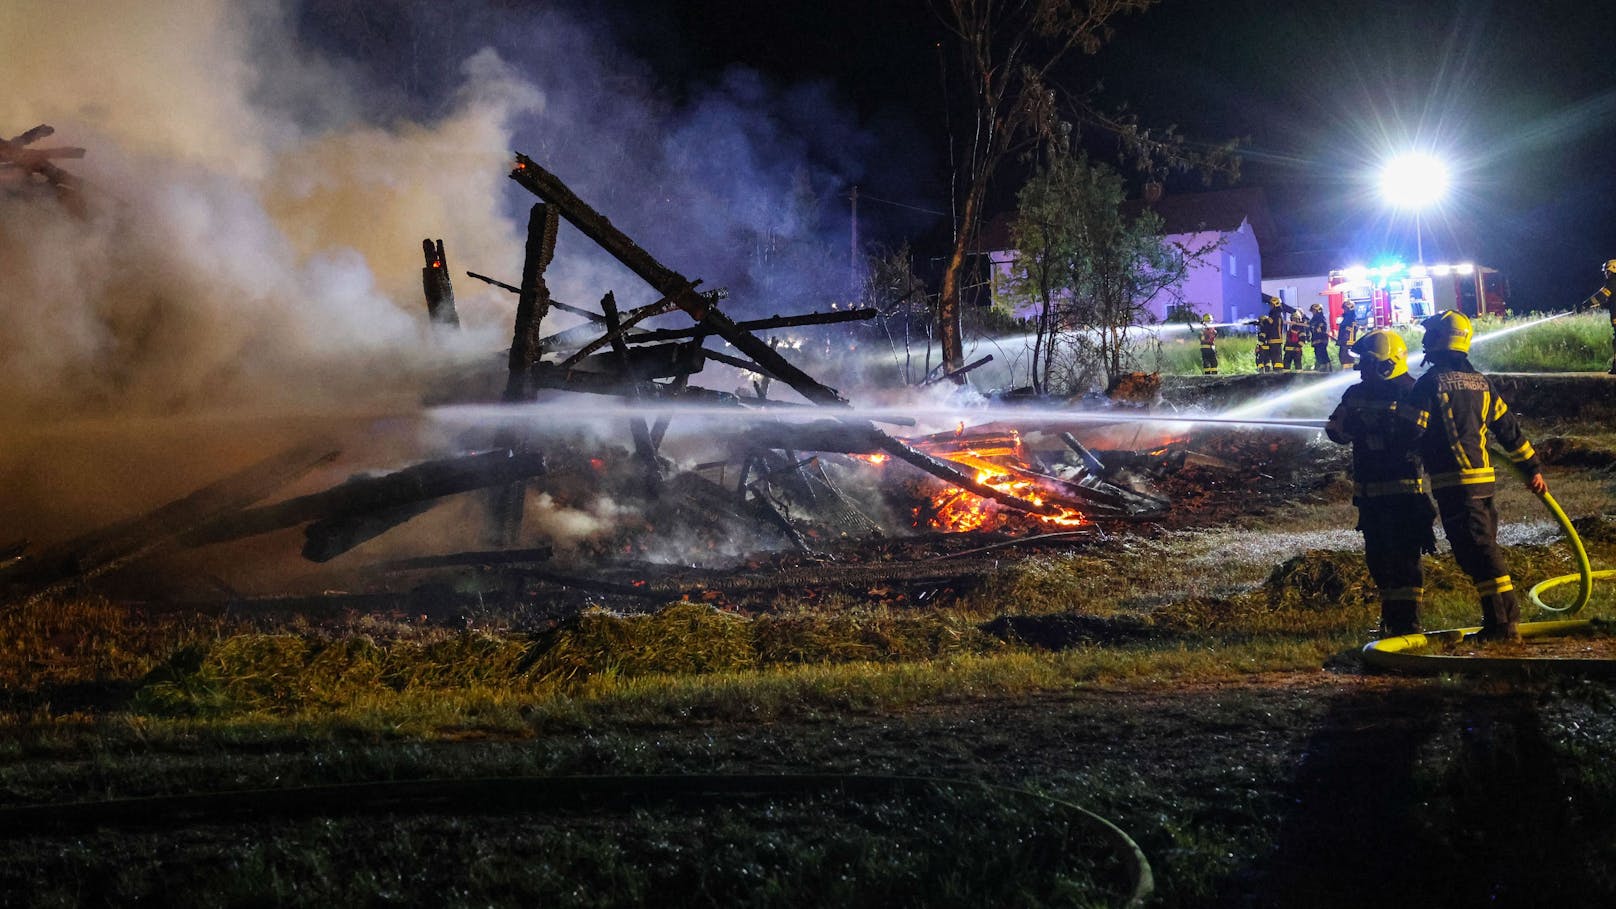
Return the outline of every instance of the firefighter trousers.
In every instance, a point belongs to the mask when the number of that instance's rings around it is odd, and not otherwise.
[[[1482,613],[1483,632],[1514,626],[1519,620],[1519,606],[1502,552],[1497,543],[1497,511],[1494,497],[1470,498],[1462,488],[1437,497],[1442,524],[1459,567],[1470,577],[1478,592]]]
[[[1292,348],[1288,346],[1285,350],[1283,364],[1283,368],[1288,371],[1301,371],[1303,359],[1300,346]]]
[[[1331,371],[1332,363],[1328,351],[1328,342],[1314,343],[1312,346],[1314,353],[1314,369],[1320,371],[1327,372]]]
[[[1419,614],[1424,595],[1421,558],[1425,553],[1436,551],[1433,524],[1435,509],[1424,494],[1375,497],[1360,501],[1358,529],[1364,534],[1366,564],[1381,597],[1381,628],[1389,635],[1411,634],[1419,630]]]
[[[1218,373],[1218,355],[1215,347],[1202,346],[1201,349],[1202,370],[1203,374],[1209,375]]]

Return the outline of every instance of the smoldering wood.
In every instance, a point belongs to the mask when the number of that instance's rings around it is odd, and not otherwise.
[[[475,551],[416,557],[385,562],[377,567],[383,571],[406,571],[429,570],[452,567],[482,567],[524,565],[548,562],[553,558],[553,547],[544,546],[517,550],[495,550]]]
[[[673,311],[679,305],[670,296],[633,310],[621,318],[617,326],[609,329],[606,333],[585,344],[560,363],[563,368],[569,368],[587,356],[615,341],[641,321]]]
[[[871,427],[872,431],[879,433],[882,437],[882,449],[893,456],[952,485],[957,486],[984,498],[990,498],[1013,509],[1033,514],[1053,516],[1060,514],[1060,508],[1047,504],[1036,504],[1019,498],[1014,495],[979,482],[972,476],[968,476],[944,461],[932,457],[910,447],[898,439]]]
[[[579,371],[624,377],[631,380],[666,379],[688,374],[692,366],[699,372],[704,360],[712,356],[711,352],[702,351],[694,358],[686,356],[687,342],[624,348],[621,354],[614,352],[594,355],[579,362],[569,368]],[[633,397],[635,387],[632,383],[627,393]]]
[[[305,543],[301,555],[309,561],[321,563],[331,560],[435,507],[439,500],[433,499],[360,515],[312,522],[305,530]]]
[[[283,529],[312,521],[338,520],[387,511],[472,490],[513,484],[545,475],[546,469],[543,453],[498,449],[468,455],[425,462],[380,476],[356,476],[328,490],[244,511],[186,534],[181,539],[185,544],[196,546],[224,542]]]
[[[732,521],[746,522],[757,528],[771,530],[801,551],[809,551],[808,544],[795,527],[768,503],[756,497],[738,503],[734,494],[718,484],[693,472],[686,471],[674,475],[668,481],[667,490],[710,518],[726,518]]]
[[[833,389],[818,382],[775,352],[753,334],[737,328],[735,323],[719,311],[710,297],[697,293],[693,282],[663,265],[611,224],[609,220],[582,201],[554,175],[540,167],[525,155],[518,154],[510,177],[540,198],[554,205],[568,221],[697,321],[702,327],[724,339],[792,387],[806,399],[820,405],[846,406],[847,402]]]
[[[445,253],[443,240],[422,239],[425,262],[422,272],[423,287],[428,309],[429,319],[433,324],[457,328],[459,324],[454,295]]]
[[[17,168],[26,174],[37,174],[50,184],[66,190],[79,191],[83,186],[81,179],[49,162],[51,155],[41,155],[39,151],[27,148],[25,143],[0,139],[0,165],[8,165]],[[26,138],[42,127],[35,127],[18,138]],[[66,157],[82,157],[82,149],[74,149],[78,154]],[[45,133],[27,140],[31,142],[50,133]]]
[[[660,494],[661,478],[661,467],[657,454],[657,446],[652,439],[650,429],[643,417],[634,414],[628,421],[646,492],[653,499]],[[608,332],[612,337],[613,355],[622,374],[633,380],[653,378],[640,371],[622,338],[621,326],[614,293],[608,291],[600,301]],[[675,349],[671,353],[671,365],[676,368],[688,361],[674,344]],[[633,400],[640,400],[637,390],[633,395]]]
[[[1064,444],[1078,456],[1085,469],[1097,476],[1103,476],[1107,471],[1103,462],[1069,432],[1062,431],[1058,436]]]
[[[701,352],[702,358],[729,365],[741,370],[759,374],[765,379],[771,379],[776,378],[764,367],[754,362],[737,357],[733,357],[703,348]],[[758,396],[761,400],[766,397],[766,386],[758,388],[761,383],[753,382],[758,391]]]
[[[328,445],[313,443],[300,445],[257,462],[152,511],[48,549],[37,558],[20,561],[15,572],[26,586],[36,587],[29,602],[64,590],[69,585],[94,579],[175,544],[184,535],[265,498],[319,466],[335,459],[339,453]]]
[[[27,146],[40,139],[47,138],[55,133],[54,128],[47,124],[40,124],[9,140],[12,145],[19,146]]]
[[[738,322],[735,327],[743,331],[760,331],[788,327],[814,326],[868,320],[879,314],[876,309],[854,309],[824,313],[811,313],[794,316],[776,316],[771,318]],[[645,330],[634,336],[631,343],[642,343],[691,337],[701,332],[698,327]]]
[[[550,301],[551,308],[583,317],[597,324],[603,324],[605,320],[601,314],[558,300],[552,297]],[[520,294],[521,288],[475,272],[467,271],[465,275],[516,294]]]
[[[550,304],[548,288],[544,280],[544,272],[553,258],[559,222],[556,209],[542,202],[531,207],[513,341],[510,351],[509,368],[512,374],[512,384],[520,388],[520,375],[539,362],[545,350],[542,341],[541,326]]]

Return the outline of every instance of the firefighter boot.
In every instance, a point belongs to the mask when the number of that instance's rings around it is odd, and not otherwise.
[[[1399,636],[1418,633],[1421,629],[1418,620],[1418,604],[1407,601],[1383,601],[1381,611],[1381,627],[1383,635],[1387,637]]]

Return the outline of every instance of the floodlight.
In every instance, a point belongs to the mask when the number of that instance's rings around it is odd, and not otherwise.
[[[1447,168],[1440,160],[1426,153],[1410,153],[1391,159],[1383,168],[1380,179],[1381,192],[1388,203],[1396,207],[1418,210],[1434,204],[1442,199],[1447,187]]]

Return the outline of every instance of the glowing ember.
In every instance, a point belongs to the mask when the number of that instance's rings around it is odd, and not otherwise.
[[[888,461],[890,456],[884,453],[877,453],[868,454],[854,454],[850,457],[878,466],[883,465]]]

